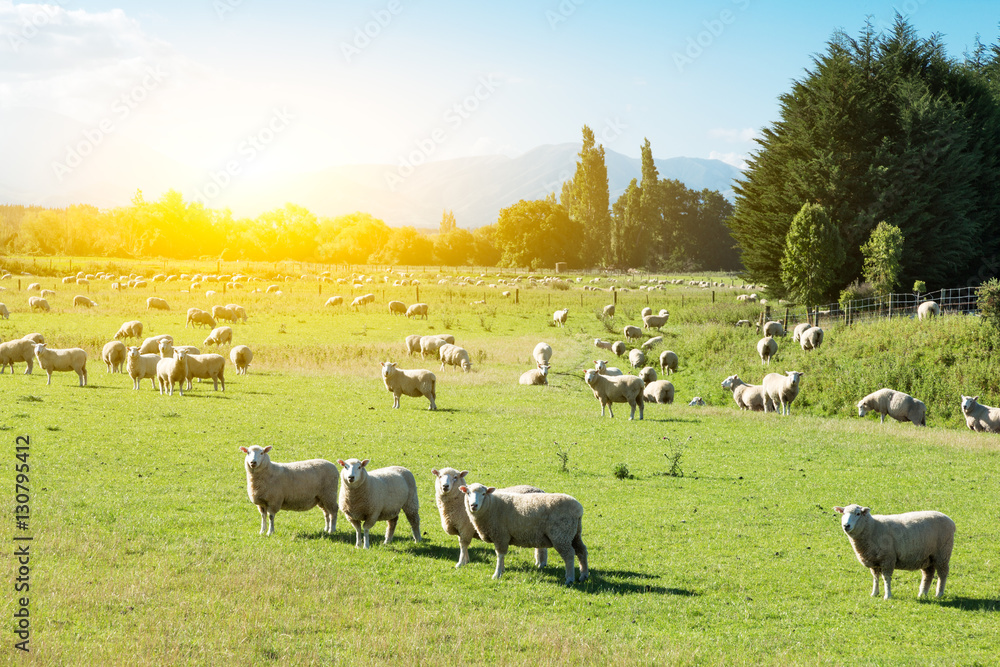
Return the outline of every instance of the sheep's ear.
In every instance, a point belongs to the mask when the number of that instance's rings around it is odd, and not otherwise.
[[[861,514],[864,515],[869,513],[869,508],[867,507],[862,507],[861,510]]]
[[[273,447],[269,445],[263,448],[263,453],[268,453],[272,448]]]
[[[346,467],[346,464],[344,460],[338,458],[337,463],[343,467]]]
[[[370,461],[369,459],[366,459],[360,462],[362,463],[360,464],[362,468],[366,467],[367,465]]]
[[[488,487],[486,491],[487,496],[488,495],[494,493],[494,491],[497,489],[494,487]]]
[[[436,469],[432,469],[431,471],[436,477],[440,476],[440,472]]]
[[[249,453],[248,449],[244,446],[240,446],[238,450],[244,453]]]
[[[973,397],[972,398],[973,401],[978,401],[979,396],[978,395]]]
[[[844,512],[844,508],[838,506],[833,508],[837,513],[843,514]]]
[[[468,494],[469,492],[469,490],[467,486],[464,485],[459,487],[461,492],[464,494]]]
[[[467,471],[462,471],[459,473],[459,477],[462,478],[463,478],[469,474],[469,471],[465,470]]]

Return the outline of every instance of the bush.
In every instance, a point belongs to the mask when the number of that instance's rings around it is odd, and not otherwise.
[[[983,321],[989,325],[996,332],[1000,332],[1000,280],[993,278],[980,286],[978,290],[978,307]]]
[[[860,282],[856,280],[847,287],[841,291],[839,301],[841,307],[846,307],[850,301],[873,298],[876,295],[873,286],[867,282]]]

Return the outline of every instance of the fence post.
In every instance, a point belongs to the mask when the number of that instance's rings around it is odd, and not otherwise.
[[[515,290],[515,304],[519,304],[519,288],[518,288],[516,289]]]
[[[712,294],[712,302],[714,305],[715,301],[715,292],[713,289]]]
[[[815,325],[813,326],[819,327],[820,325],[820,312],[817,306],[814,310],[815,310]]]
[[[785,309],[785,314],[783,323],[783,327],[787,333],[788,328],[789,310],[788,306]]]
[[[892,297],[892,293],[889,293],[888,298],[888,319],[891,320],[892,318],[892,308],[893,302]]]
[[[415,296],[416,302],[419,302],[419,286],[416,286],[415,291],[416,289]]]

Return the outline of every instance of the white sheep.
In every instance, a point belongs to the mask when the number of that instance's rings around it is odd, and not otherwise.
[[[405,315],[408,308],[403,302],[393,300],[388,303],[388,309],[390,314],[395,315]]]
[[[640,317],[643,318],[649,315],[652,315],[653,311],[650,307],[645,307],[641,309],[640,313]]]
[[[428,319],[428,304],[424,303],[416,303],[409,306],[406,311],[405,314],[408,319],[412,317],[421,317],[424,319]]]
[[[237,375],[246,375],[250,364],[253,358],[253,352],[247,345],[239,345],[232,348],[230,352],[230,358],[237,370]]]
[[[650,338],[641,345],[641,348],[645,350],[649,350],[663,342],[663,336],[656,336]]]
[[[633,368],[640,368],[645,364],[646,356],[643,350],[639,349],[634,349],[629,352],[629,362]]]
[[[744,327],[749,328],[752,324],[750,320],[744,319],[740,319],[742,320],[738,320],[735,324],[736,327]]]
[[[661,368],[661,372],[666,373],[672,373],[677,372],[679,361],[678,356],[674,351],[666,350],[660,354],[659,361]]]
[[[126,347],[122,342],[117,340],[106,343],[102,350],[102,359],[106,365],[108,373],[121,373],[126,361]]]
[[[25,362],[27,367],[24,374],[32,374],[35,357],[34,352],[35,341],[27,338],[23,338],[0,343],[0,375],[4,372],[9,365],[13,375],[15,362]]]
[[[338,508],[339,470],[335,464],[323,459],[315,459],[284,463],[271,462],[269,456],[272,446],[254,445],[250,447],[241,446],[239,450],[245,454],[244,464],[247,478],[247,491],[250,501],[257,506],[261,517],[261,527],[259,533],[269,536],[274,533],[274,517],[279,510],[307,511],[319,505],[324,515],[324,533],[332,534],[336,528]]]
[[[44,343],[46,342],[43,335],[40,333],[30,333],[23,336],[22,339],[31,341],[33,343]]]
[[[436,358],[439,357],[439,351],[442,346],[447,344],[445,340],[438,336],[431,335],[429,336],[422,336],[420,339],[420,349],[421,357],[424,358],[429,354]]]
[[[152,309],[169,311],[170,309],[168,303],[164,299],[157,297],[149,297],[147,300],[147,310]]]
[[[361,461],[353,458],[346,460],[338,459],[337,463],[342,466],[338,505],[356,531],[356,548],[370,549],[370,530],[377,521],[388,521],[384,544],[391,543],[400,512],[407,517],[415,543],[421,541],[419,521],[419,504],[415,479],[409,470],[400,466],[391,466],[371,471],[367,471],[368,459]]]
[[[128,338],[139,338],[142,336],[143,326],[140,321],[128,321],[123,323],[114,337],[117,340]]]
[[[182,350],[175,350],[173,358],[160,358],[157,363],[156,372],[157,381],[161,396],[165,393],[172,396],[174,383],[178,384],[178,391],[183,397],[184,384],[187,377],[187,353]]]
[[[770,401],[772,410],[777,408],[780,414],[790,415],[790,406],[799,393],[801,380],[803,373],[798,371],[787,371],[785,375],[770,373],[764,377],[762,383],[766,396]],[[765,401],[765,412],[769,412],[767,403]]]
[[[173,341],[172,335],[167,334],[160,334],[160,335],[149,337],[145,339],[139,348],[140,354],[158,354],[159,352],[160,343],[165,340],[170,342],[172,345]]]
[[[594,341],[595,347],[606,350],[611,351],[613,347],[613,343],[605,341],[597,337]]]
[[[395,362],[381,362],[381,370],[383,379],[386,389],[394,395],[393,408],[400,408],[400,395],[406,395],[412,397],[424,396],[430,401],[430,410],[436,410],[436,376],[430,371],[421,369],[409,370],[398,369]]]
[[[620,357],[626,354],[627,348],[624,342],[620,341],[615,341],[612,345],[611,350],[613,353]]]
[[[39,310],[46,312],[50,312],[50,307],[46,299],[37,296],[33,296],[28,299],[29,306],[32,311]]]
[[[696,406],[705,406],[706,404],[705,400],[701,396],[696,396],[691,399],[688,405],[693,407]]]
[[[560,327],[564,326],[567,320],[568,316],[569,309],[565,307],[564,309],[558,310],[553,313],[553,321],[556,325]]]
[[[405,342],[408,354],[411,356],[415,353],[420,353],[421,351],[420,345],[421,335],[419,334],[405,336]]]
[[[608,317],[612,318],[615,316],[616,308],[615,304],[608,304],[603,307],[602,313],[604,317]]]
[[[761,411],[769,412],[774,410],[774,404],[766,394],[762,385],[751,385],[744,382],[735,374],[726,378],[722,383],[723,388],[730,389],[733,393],[734,400],[739,407],[744,410]]]
[[[73,301],[73,306],[80,306],[90,308],[99,305],[87,297],[83,295],[75,295]]]
[[[603,418],[606,405],[613,419],[613,409],[612,404],[616,402],[629,404],[631,409],[629,420],[634,419],[636,406],[639,410],[639,419],[643,420],[644,404],[643,392],[645,385],[639,377],[631,375],[625,375],[618,377],[609,377],[601,374],[595,369],[589,369],[585,372],[584,380],[590,386],[601,405],[602,410],[601,414]]]
[[[762,362],[762,366],[766,364],[769,365],[771,358],[775,356],[778,348],[777,343],[772,336],[766,336],[758,341],[757,350]]]
[[[244,322],[244,323],[248,321],[248,316],[246,310],[241,306],[237,304],[226,304],[226,308],[230,310],[235,316],[235,319],[232,321],[240,321]]]
[[[642,337],[642,330],[638,327],[631,325],[626,325],[623,330],[624,336],[626,340],[637,340]]]
[[[213,390],[218,391],[221,384],[221,390],[225,392],[225,380],[224,376],[225,362],[225,357],[218,354],[190,354],[185,350],[187,368],[185,376],[188,391],[192,390],[192,378],[211,379],[213,383]],[[175,352],[182,349],[178,347]]]
[[[616,367],[611,367],[607,366],[607,362],[603,360],[595,360],[594,362],[596,370],[602,375],[615,377],[624,375],[623,371]]]
[[[936,302],[932,301],[922,302],[918,307],[918,320],[930,319],[930,318],[938,316],[940,313],[940,307]]]
[[[793,342],[800,342],[801,336],[804,332],[811,328],[812,326],[810,322],[806,321],[796,325],[793,331]]]
[[[126,369],[129,375],[133,380],[133,386],[134,390],[139,390],[142,379],[150,379],[154,389],[156,388],[157,376],[156,372],[158,363],[162,358],[156,354],[142,354],[137,346],[127,348]]]
[[[323,304],[327,307],[331,307],[343,304],[343,296],[332,296]]]
[[[800,344],[803,350],[806,351],[816,349],[821,346],[823,342],[824,332],[822,328],[814,326],[801,333]]]
[[[31,283],[26,287],[26,291],[40,291],[41,287],[40,283],[34,282],[36,283]]]
[[[160,358],[167,358],[172,357],[175,349],[183,349],[189,356],[192,355],[201,354],[199,349],[193,346],[174,346],[172,338],[169,337],[158,340],[158,349]]]
[[[927,409],[923,402],[905,393],[886,388],[882,388],[862,398],[857,404],[859,417],[864,417],[870,410],[880,415],[880,423],[884,423],[885,416],[887,415],[901,422],[909,421],[918,426],[926,426],[925,414]]]
[[[643,329],[649,329],[654,328],[659,330],[660,328],[666,324],[669,317],[669,312],[665,315],[647,315],[643,317]]]
[[[1000,433],[1000,408],[988,406],[978,403],[978,396],[963,396],[961,398],[961,408],[966,420],[967,426],[971,430],[983,432]]]
[[[643,391],[643,398],[646,403],[661,404],[672,404],[674,400],[675,389],[671,382],[664,380],[654,380],[647,383]]]
[[[784,336],[785,334],[784,328],[781,322],[775,321],[767,321],[763,327],[763,335],[766,337],[771,337]],[[759,321],[756,326],[756,329],[758,333],[762,330]]]
[[[872,597],[878,596],[880,574],[884,583],[884,600],[891,599],[891,581],[894,570],[922,570],[922,575],[917,597],[924,597],[929,591],[931,582],[936,571],[938,579],[935,596],[943,596],[948,575],[956,527],[954,521],[943,513],[935,511],[920,511],[891,515],[872,515],[868,507],[852,504],[845,507],[834,507],[835,511],[843,515],[841,523],[860,563],[870,569],[873,580]]]
[[[233,331],[231,327],[226,326],[214,328],[212,331],[203,343],[205,346],[231,344]]]
[[[226,306],[218,305],[214,305],[211,309],[211,316],[218,322],[225,320],[232,323],[238,321],[239,317],[234,310]]]
[[[647,367],[642,368],[638,375],[643,381],[646,385],[657,380],[657,374],[654,368],[650,366],[645,366]]]
[[[534,493],[514,494],[496,493],[496,489],[478,483],[459,487],[465,497],[467,511],[479,537],[485,542],[493,543],[497,557],[497,563],[493,578],[500,579],[504,571],[504,560],[510,545],[539,549],[552,547],[563,557],[566,567],[565,583],[570,586],[575,580],[574,556],[580,560],[580,582],[585,581],[589,576],[586,547],[582,539],[583,505],[570,495],[549,493]]]
[[[34,347],[34,354],[40,366],[47,374],[47,385],[51,385],[52,372],[66,372],[73,371],[78,374],[80,388],[87,385],[87,372],[86,368],[87,356],[85,351],[80,348],[48,349],[45,343],[36,343]]]
[[[532,369],[527,371],[520,376],[519,381],[519,385],[548,385],[547,376],[551,367],[546,364],[538,364],[536,369]]]
[[[532,357],[537,364],[542,365],[549,365],[553,352],[551,346],[544,342],[539,342],[535,347],[532,353]]]
[[[446,343],[451,344],[455,344],[455,339],[454,335],[448,334],[435,334],[435,336],[441,339]]]
[[[449,365],[462,368],[466,372],[471,372],[472,366],[471,359],[467,350],[456,345],[445,343],[439,350],[439,356],[442,362],[441,370],[444,370],[445,365]]]
[[[197,326],[204,325],[208,326],[214,329],[216,326],[216,321],[210,313],[201,309],[194,307],[187,310],[187,317],[185,327],[186,329],[189,324],[193,328]]]
[[[7,307],[4,303],[0,303],[0,316],[4,319],[9,319],[9,311]]]

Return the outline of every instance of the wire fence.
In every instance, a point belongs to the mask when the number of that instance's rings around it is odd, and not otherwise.
[[[923,293],[896,293],[855,300],[843,304],[837,303],[817,307],[820,318],[836,318],[847,324],[875,318],[915,318],[920,304],[932,301],[938,304],[940,313],[978,315],[978,287],[961,287],[959,288],[944,288],[933,292]]]

